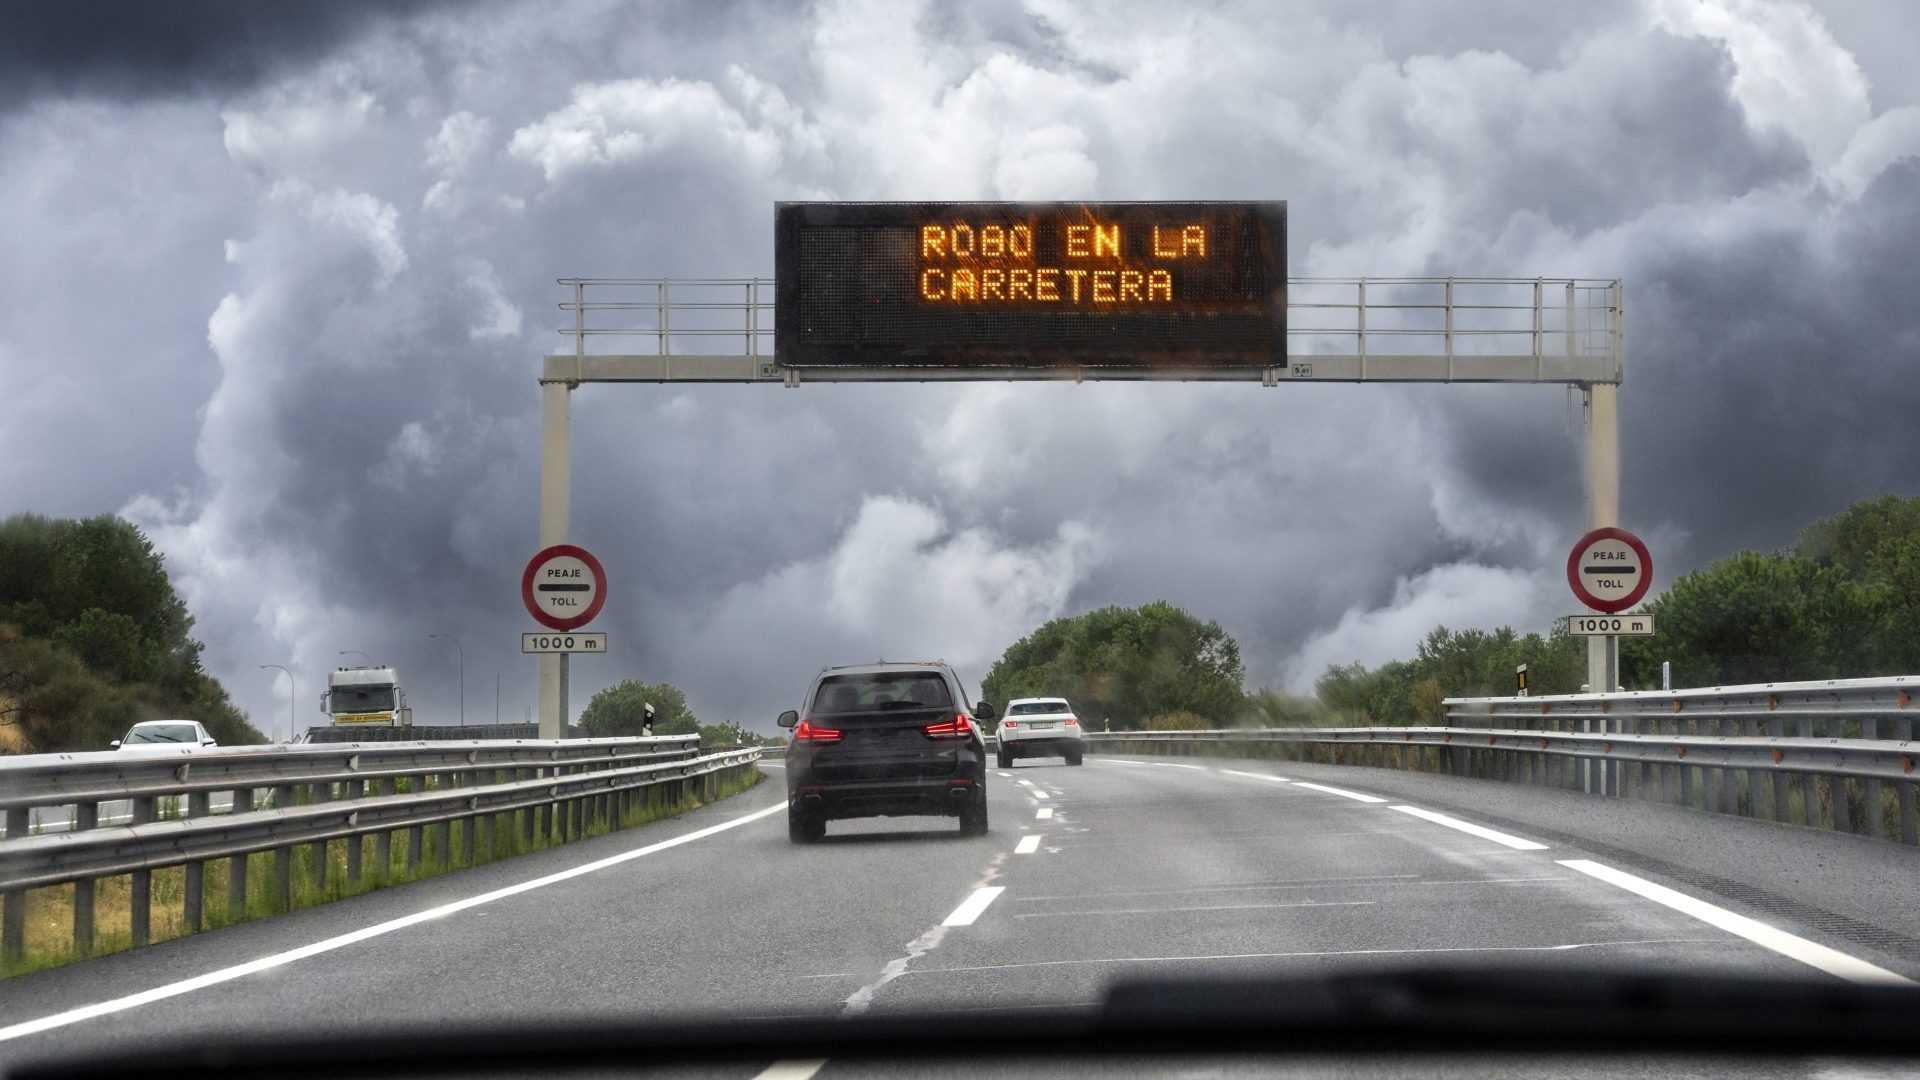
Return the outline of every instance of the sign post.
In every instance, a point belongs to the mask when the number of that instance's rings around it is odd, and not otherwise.
[[[532,557],[523,573],[521,587],[523,602],[531,616],[545,627],[562,633],[564,646],[567,631],[573,631],[591,621],[603,607],[608,589],[604,569],[594,556],[580,547],[555,543]],[[552,656],[557,668],[557,701],[550,717],[544,677],[540,736],[551,739],[564,738],[568,716],[568,682],[571,648],[552,648],[553,635],[523,635],[523,651],[542,654],[544,676],[546,656]],[[604,650],[604,635],[571,635],[575,639],[593,637]],[[528,636],[546,639],[535,643],[546,647],[528,648]]]
[[[1528,696],[1527,665],[1523,663],[1516,666],[1516,695],[1523,697]]]
[[[1591,530],[1574,545],[1567,562],[1567,578],[1575,597],[1595,612],[1613,616],[1637,604],[1648,591],[1651,579],[1651,557],[1644,543],[1631,533],[1616,527],[1604,527]],[[1586,633],[1601,638],[1604,653],[1599,686],[1589,686],[1593,692],[1611,692],[1619,686],[1618,639],[1622,633],[1652,633],[1652,618],[1643,616],[1645,629],[1628,629],[1625,620],[1592,620]],[[1569,624],[1582,623],[1581,617],[1572,617]]]

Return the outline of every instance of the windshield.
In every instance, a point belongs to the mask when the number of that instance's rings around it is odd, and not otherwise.
[[[198,741],[199,735],[196,729],[190,724],[141,724],[130,729],[123,740],[125,744],[152,743],[193,743]]]
[[[990,1042],[1055,1009],[1092,1021],[1132,981],[1304,979],[1306,989],[1178,997],[1166,1015],[1197,1019],[1212,1001],[1413,1020],[1403,997],[1347,994],[1341,979],[1501,969],[1541,981],[1475,1016],[1518,1046],[1587,1029],[1522,1015],[1622,977],[1651,1017],[1750,1001],[1667,987],[1679,976],[1775,978],[1821,988],[1920,986],[1920,0],[484,0],[19,0],[0,4],[0,1078],[44,1056],[275,1044],[316,1028],[341,1050],[424,1033],[427,1053],[537,1030],[573,1047],[579,1025],[890,1019]],[[856,1067],[800,1044],[738,1075],[835,1078]],[[1754,1023],[1831,1013],[1753,999]],[[1641,1073],[1687,1077],[1661,1050]],[[1517,1057],[1515,1075],[1572,1073]]]
[[[330,702],[332,711],[336,713],[358,713],[391,711],[394,707],[395,691],[391,686],[344,686],[333,688]]]
[[[811,711],[819,715],[918,708],[950,708],[954,704],[945,679],[937,673],[913,671],[831,676],[821,681],[814,697]]]

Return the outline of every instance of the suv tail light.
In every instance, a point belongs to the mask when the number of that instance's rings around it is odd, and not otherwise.
[[[926,735],[933,738],[963,738],[971,735],[971,719],[964,714],[956,714],[952,721],[927,725],[922,729]]]
[[[1002,727],[1009,729],[1017,729],[1019,725],[1018,721],[1008,720],[1002,724]]]
[[[843,738],[842,730],[817,726],[812,724],[810,719],[804,719],[795,727],[793,736],[796,741],[838,742]]]
[[[1065,717],[1064,724],[1067,726],[1078,726],[1078,722],[1077,717],[1071,716]]]

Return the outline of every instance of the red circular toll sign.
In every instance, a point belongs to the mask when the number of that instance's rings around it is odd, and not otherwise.
[[[562,544],[549,547],[536,554],[525,569],[522,582],[523,602],[533,618],[550,629],[562,631],[574,630],[591,621],[604,605],[607,587],[604,569],[594,556],[580,547]]]
[[[1576,597],[1593,610],[1611,614],[1626,610],[1639,602],[1648,590],[1651,578],[1651,559],[1647,547],[1638,537],[1620,528],[1604,527],[1589,532],[1576,543],[1567,562],[1568,581]]]

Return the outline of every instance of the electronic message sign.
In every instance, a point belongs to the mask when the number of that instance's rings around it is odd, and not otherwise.
[[[1197,369],[1283,366],[1286,362],[1286,203],[1228,203],[778,203],[776,207],[776,360],[786,367],[1097,369]]]

